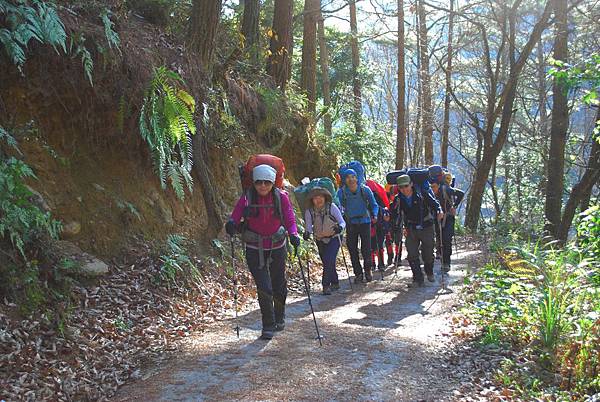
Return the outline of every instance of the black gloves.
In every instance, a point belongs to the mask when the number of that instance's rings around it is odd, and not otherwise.
[[[295,248],[299,247],[300,243],[300,237],[297,235],[290,235],[290,242],[294,247]]]
[[[311,235],[311,233],[307,231],[305,231],[303,235],[303,239],[306,241],[308,241],[310,239]]]
[[[231,236],[234,236],[237,232],[237,228],[235,223],[233,220],[229,220],[225,225],[225,229],[227,234]]]
[[[339,235],[342,231],[343,230],[341,226],[339,225],[335,225],[333,229],[335,234],[335,235]]]

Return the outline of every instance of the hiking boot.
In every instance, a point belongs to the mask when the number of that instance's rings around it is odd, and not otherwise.
[[[362,283],[363,281],[363,274],[359,274],[355,276],[354,282],[355,284]]]
[[[274,331],[269,329],[263,329],[261,334],[260,338],[264,340],[271,340],[274,336]]]
[[[390,266],[395,264],[395,259],[393,254],[388,254],[387,262],[387,266]]]
[[[330,295],[332,294],[329,286],[324,286],[322,292],[323,295]]]
[[[283,321],[281,322],[276,323],[275,327],[275,331],[278,332],[280,332],[284,330],[285,328],[285,322]]]
[[[365,269],[365,278],[366,282],[371,282],[373,278],[372,279],[372,274],[371,269]]]
[[[443,264],[442,267],[442,272],[447,273],[451,270],[450,264]]]
[[[427,274],[427,278],[429,282],[435,282],[435,278],[433,274]]]
[[[385,272],[386,267],[382,264],[378,266],[378,270],[383,272],[384,270]]]
[[[330,288],[331,288],[332,291],[336,291],[340,289],[340,284],[338,283],[334,283],[336,284],[332,284]]]
[[[408,284],[408,287],[411,288],[420,288],[424,287],[424,282],[422,281],[413,281],[413,282]]]

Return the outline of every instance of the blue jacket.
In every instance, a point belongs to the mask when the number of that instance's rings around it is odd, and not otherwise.
[[[342,211],[345,217],[347,223],[359,224],[362,223],[371,223],[371,216],[378,217],[379,207],[371,190],[366,185],[359,185],[357,192],[353,194],[345,185],[338,190],[337,195],[342,207]]]

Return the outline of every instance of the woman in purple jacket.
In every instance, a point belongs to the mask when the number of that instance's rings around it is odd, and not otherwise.
[[[247,264],[256,284],[259,304],[262,316],[262,330],[261,339],[272,339],[275,331],[282,331],[285,326],[285,303],[287,295],[287,286],[285,269],[287,253],[286,242],[288,234],[291,242],[295,249],[299,246],[300,241],[292,205],[286,192],[280,190],[274,187],[276,172],[270,165],[258,165],[253,170],[253,186],[238,201],[226,226],[227,233],[232,236],[239,231],[246,246],[245,251]]]

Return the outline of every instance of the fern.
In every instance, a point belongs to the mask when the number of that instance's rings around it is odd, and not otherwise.
[[[119,35],[115,32],[113,28],[114,24],[110,19],[110,11],[106,7],[102,12],[100,16],[104,26],[105,35],[109,46],[112,50],[113,46],[119,53],[121,53],[120,48],[120,39]]]
[[[60,47],[66,54],[66,34],[64,25],[56,11],[56,6],[51,2],[33,1],[31,6],[28,1],[20,1],[16,5],[6,0],[0,0],[0,14],[4,14],[7,27],[0,29],[0,41],[6,53],[21,72],[26,59],[26,51],[28,44],[32,39],[44,44],[50,44],[57,52]]]
[[[71,37],[70,46],[70,51],[73,55],[73,57],[81,56],[81,60],[84,72],[89,81],[91,86],[93,86],[93,82],[92,75],[94,65],[92,57],[89,51],[85,46],[85,36],[82,34],[75,34]]]
[[[60,222],[53,220],[50,213],[43,211],[29,200],[33,197],[32,191],[24,184],[27,179],[37,179],[31,168],[22,161],[12,157],[4,159],[0,159],[0,237],[9,239],[13,247],[18,251],[22,258],[26,259],[26,246],[38,232],[45,232],[55,239],[58,235],[61,228]],[[0,127],[0,139],[14,148],[18,147],[16,141],[4,128]]]
[[[159,178],[163,189],[169,184],[179,199],[183,200],[185,196],[185,187],[192,193],[193,183],[191,172],[193,162],[191,137],[196,134],[196,127],[194,122],[195,102],[192,95],[177,86],[184,83],[183,79],[175,72],[163,67],[155,68],[153,78],[150,83],[140,113],[139,127],[141,136],[147,143],[151,152],[155,170]]]

